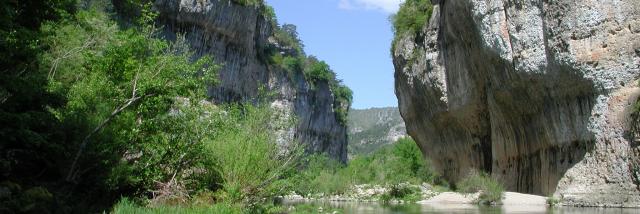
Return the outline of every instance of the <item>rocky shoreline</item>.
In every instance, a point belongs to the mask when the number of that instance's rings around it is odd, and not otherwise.
[[[383,198],[391,192],[393,187],[389,186],[377,185],[364,184],[360,185],[355,185],[348,191],[344,194],[335,195],[315,194],[311,194],[304,196],[294,193],[284,196],[282,199],[287,202],[299,202],[322,201],[358,202],[377,202],[384,201]],[[418,185],[405,183],[397,185],[397,188],[406,188],[416,190],[418,190],[412,194],[418,195],[422,198],[430,198],[439,194],[431,185],[425,183]],[[395,199],[388,200],[388,203],[405,203],[408,201],[393,198]]]
[[[435,187],[425,183],[418,185],[405,183],[397,185],[395,188],[409,188],[417,191],[411,194],[419,197],[414,200],[406,200],[397,198],[393,198],[388,200],[384,199],[385,195],[389,195],[394,187],[390,186],[364,184],[354,186],[344,194],[337,195],[311,194],[304,196],[294,193],[289,194],[279,199],[285,203],[303,203],[320,201],[339,202],[360,202],[364,203],[375,202],[382,202],[392,204],[397,204],[412,203],[430,205],[436,204],[461,205],[467,205],[478,204],[480,192],[468,194],[448,191],[440,191]],[[529,206],[533,206],[540,207],[549,206],[549,197],[511,192],[504,192],[502,202],[498,205],[510,206],[508,205]],[[557,202],[556,206],[563,206]]]

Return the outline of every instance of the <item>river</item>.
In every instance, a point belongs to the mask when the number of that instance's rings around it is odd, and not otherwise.
[[[449,205],[445,204],[431,204],[427,205],[415,204],[385,205],[374,202],[369,203],[353,202],[331,202],[327,201],[323,202],[318,201],[316,202],[292,203],[284,204],[291,211],[295,210],[299,211],[289,213],[306,213],[311,211],[315,213],[334,213],[357,214],[405,214],[428,213],[458,213],[481,214],[523,213],[542,213],[565,214],[633,214],[640,213],[640,209],[624,208],[603,208],[581,207],[557,207],[535,206],[516,206],[512,205],[506,206],[489,206],[469,205],[453,204]]]

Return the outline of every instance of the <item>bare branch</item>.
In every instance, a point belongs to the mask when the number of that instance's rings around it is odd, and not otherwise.
[[[8,93],[8,94],[3,96],[3,97],[0,98],[0,104],[2,104],[8,100],[12,95],[13,94]]]
[[[48,79],[54,78],[57,68],[61,61],[61,60],[69,58],[73,56],[74,56],[90,46],[95,43],[95,40],[91,39],[92,40],[87,40],[82,46],[74,48],[66,52],[60,57],[57,58],[53,60],[53,63],[48,74]]]

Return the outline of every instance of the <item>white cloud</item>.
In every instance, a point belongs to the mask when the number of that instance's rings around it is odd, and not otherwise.
[[[338,6],[341,9],[349,10],[354,9],[359,9],[378,10],[382,11],[386,13],[395,13],[398,9],[400,3],[404,0],[340,0]]]

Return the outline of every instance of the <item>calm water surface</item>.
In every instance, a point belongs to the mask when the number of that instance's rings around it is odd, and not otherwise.
[[[558,207],[552,208],[537,206],[486,206],[450,204],[437,204],[423,205],[417,204],[395,205],[383,205],[379,203],[334,202],[309,202],[307,203],[289,203],[285,206],[293,207],[298,206],[313,206],[315,210],[321,207],[324,213],[331,213],[336,210],[337,213],[354,214],[404,214],[427,213],[452,213],[491,214],[514,213],[543,213],[568,214],[640,214],[640,209],[604,208],[589,208],[567,207]]]

